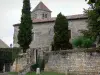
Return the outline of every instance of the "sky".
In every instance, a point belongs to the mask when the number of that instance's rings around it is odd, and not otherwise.
[[[19,23],[20,23],[21,11],[23,4],[23,0],[0,0],[0,10],[1,8],[0,15],[0,39],[1,39],[9,46],[11,44],[13,44],[13,39],[14,29],[13,25]],[[52,11],[52,17],[56,17],[58,13],[62,12],[62,14],[66,16],[69,15],[82,14],[84,10],[83,9],[83,8],[87,9],[89,7],[85,1],[86,0],[30,0],[31,2],[31,11],[35,8],[37,4],[41,1]]]

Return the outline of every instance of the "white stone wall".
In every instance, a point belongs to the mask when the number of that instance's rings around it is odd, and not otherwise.
[[[72,51],[67,52],[69,51],[60,51],[58,52],[52,52],[48,53],[45,57],[49,56],[48,57],[48,59],[44,59],[47,61],[45,67],[45,71],[53,71],[61,73],[65,73],[67,75],[68,72],[77,73],[78,73],[78,75],[81,75],[79,74],[83,75],[99,75],[100,71],[100,53],[96,52],[81,52],[77,51],[79,52],[75,51],[76,52]],[[81,50],[83,49],[79,49],[77,50]]]
[[[26,66],[30,67],[32,65],[36,63],[36,50],[33,49],[29,49],[27,50],[27,53],[20,53],[18,58],[17,57],[13,64],[11,70],[12,72],[19,72],[19,71],[22,71],[23,69],[25,69]],[[31,65],[28,64],[31,64]],[[28,65],[29,65],[29,66]]]
[[[41,10],[37,10],[31,13],[32,20],[35,16],[37,20],[38,19],[43,19],[42,16],[42,14],[47,14],[47,18],[51,18],[51,12]]]
[[[54,31],[53,33],[54,22],[51,22],[47,23],[39,23],[33,24],[33,30],[32,30],[34,33],[33,40],[30,46],[31,48],[44,47],[49,47],[50,46],[52,41],[53,41],[53,39]],[[77,30],[86,29],[86,24],[87,26],[86,19],[78,19],[76,20],[69,20],[69,28],[71,31],[71,40],[76,37],[80,35],[79,31]],[[17,40],[18,42],[17,38],[18,30],[18,26],[15,26],[14,29],[14,47],[18,47]]]
[[[12,68],[12,72],[19,72],[20,70],[24,70],[23,69],[27,64],[27,60],[26,56],[22,56],[24,57],[18,58],[16,59],[13,64]]]
[[[15,26],[14,29],[13,42],[13,47],[19,47],[18,42],[17,44],[18,41],[17,34],[18,36],[19,26]]]
[[[78,36],[79,36],[82,34],[78,31],[81,30],[86,30],[87,28],[87,21],[86,23],[87,19],[79,19],[77,20],[69,20],[69,28],[71,31],[71,40],[77,37]]]
[[[34,24],[34,30],[33,28],[34,35],[33,40],[30,46],[34,48],[38,47],[42,48],[40,47],[47,47],[51,44],[53,33],[53,27],[54,23],[43,23],[39,24]]]

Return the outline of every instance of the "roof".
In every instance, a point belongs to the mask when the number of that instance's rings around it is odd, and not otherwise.
[[[74,20],[83,19],[87,19],[88,17],[84,14],[76,14],[78,15],[73,15],[67,16],[65,17],[69,20]],[[50,22],[54,22],[56,19],[56,17],[54,17],[52,18],[40,19],[35,19],[31,20],[34,22],[32,23],[43,23]],[[20,24],[16,24],[13,26],[18,26]]]
[[[45,6],[43,2],[40,2],[34,9],[33,11],[40,10],[42,10],[50,12],[52,11],[50,10]]]
[[[56,17],[52,17],[54,18],[50,18],[40,19],[33,19],[33,23],[37,23],[50,22],[54,22],[56,19]],[[84,19],[88,17],[84,14],[80,14],[76,15],[67,16],[65,17],[69,20],[81,19]]]
[[[0,39],[0,48],[8,48],[10,47],[6,44]]]

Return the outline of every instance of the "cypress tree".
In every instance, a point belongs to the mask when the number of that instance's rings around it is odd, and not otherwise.
[[[54,27],[54,40],[53,49],[56,50],[61,50],[59,49],[64,50],[71,48],[71,44],[69,43],[69,39],[68,26],[68,21],[65,16],[60,13],[57,15],[57,16]]]
[[[32,26],[31,13],[30,8],[31,10],[30,4],[30,0],[23,0],[23,6],[22,11],[21,22],[19,28],[18,39],[18,43],[23,50],[23,52],[27,52],[26,51],[29,47],[30,44],[32,40]]]

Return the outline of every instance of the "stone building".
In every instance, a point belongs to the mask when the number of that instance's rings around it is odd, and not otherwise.
[[[0,48],[9,48],[9,46],[0,39]]]
[[[48,9],[41,1],[35,8],[32,12],[31,15],[33,23],[33,30],[32,30],[34,33],[33,37],[33,41],[32,41],[30,46],[31,48],[35,48],[40,47],[38,48],[44,47],[48,47],[50,50],[51,44],[53,41],[53,34],[54,36],[53,28],[55,23],[56,17],[51,17],[51,13],[52,13],[50,9]],[[78,15],[74,15],[66,16],[67,20],[68,18],[69,28],[70,34],[71,36],[70,41],[74,38],[80,35],[79,30],[84,29],[86,29],[86,24],[87,26],[86,19],[87,21],[87,16],[86,16],[83,14],[76,14]],[[17,37],[18,33],[19,28],[18,30],[19,24],[14,24],[14,41],[13,43],[14,47],[18,47],[19,46],[17,42],[18,41]]]

